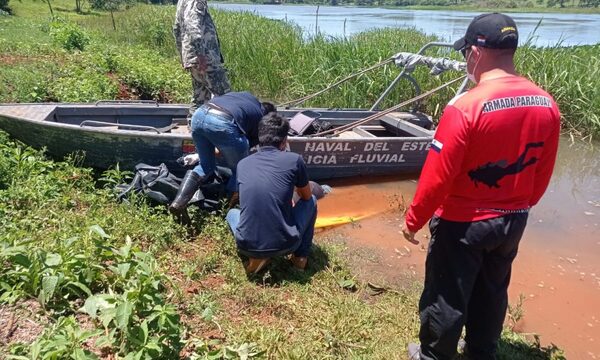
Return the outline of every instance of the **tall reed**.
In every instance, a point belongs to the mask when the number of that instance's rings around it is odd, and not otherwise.
[[[249,89],[261,96],[283,102],[317,91],[347,75],[384,59],[399,51],[415,52],[424,44],[438,39],[423,34],[415,29],[383,29],[370,31],[348,38],[337,38],[324,35],[306,36],[299,27],[285,21],[269,20],[248,12],[226,12],[212,9],[212,13],[218,28],[222,50],[234,89]],[[600,131],[600,100],[599,92],[600,45],[593,46],[536,48],[527,45],[517,53],[518,69],[555,96],[564,115],[566,127],[587,133]],[[171,31],[174,11],[174,6],[137,6],[135,10],[121,13],[118,17],[119,30],[108,36],[121,43],[138,44],[155,49],[166,57],[177,58],[172,41],[164,41],[164,31]],[[389,83],[400,72],[393,65],[364,75],[355,81],[343,85],[338,89],[324,94],[304,105],[331,107],[368,107],[373,103]],[[422,109],[437,117],[444,105],[454,94],[451,89],[429,99]],[[386,107],[414,95],[414,90],[407,81],[402,80],[397,90],[393,92],[382,106]],[[432,88],[457,74],[446,74],[440,79],[432,78],[425,69],[414,72],[414,76],[424,89]]]
[[[592,46],[563,47],[535,48],[527,47],[520,50],[518,56],[518,67],[521,72],[551,93],[558,103],[564,119],[564,126],[571,130],[581,134],[594,133],[600,133],[600,43]]]

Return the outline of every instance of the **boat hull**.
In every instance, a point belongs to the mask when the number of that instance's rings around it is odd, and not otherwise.
[[[71,124],[51,120],[56,118],[56,109],[33,104],[26,111],[36,114],[38,118],[31,116],[18,115],[19,112],[9,111],[7,106],[0,106],[0,128],[15,138],[32,147],[45,150],[47,154],[56,159],[62,159],[73,154],[80,154],[81,164],[101,169],[107,169],[113,167],[118,163],[121,169],[132,169],[138,163],[145,163],[153,165],[164,163],[176,174],[181,174],[186,170],[175,161],[187,152],[194,150],[190,134],[158,133],[143,131],[119,130],[88,126],[82,127],[74,119]],[[289,150],[301,154],[305,160],[310,177],[315,180],[348,177],[398,174],[419,172],[423,164],[431,141],[431,136],[411,137],[381,137],[350,139],[315,137],[290,137],[288,142]],[[186,106],[171,108],[175,116],[185,116]],[[85,113],[85,106],[82,104],[80,112]],[[423,129],[423,135],[433,134]],[[36,112],[36,105],[40,110]]]
[[[302,154],[312,179],[340,178],[345,177],[386,175],[418,172],[422,167],[430,145],[431,139],[423,137],[424,138],[388,138],[366,139],[334,139],[312,138],[289,139],[289,147],[291,151]]]
[[[74,156],[82,165],[102,169],[109,169],[119,163],[120,169],[132,169],[138,163],[157,164],[164,163],[175,172],[181,172],[185,170],[175,161],[183,154],[182,143],[189,137],[168,134],[160,135],[137,131],[120,132],[116,131],[104,131],[100,128],[84,128],[72,125],[53,122],[24,119],[16,119],[2,114],[0,108],[0,128],[16,139],[36,149],[43,149],[51,157],[58,160],[62,160],[69,156]]]

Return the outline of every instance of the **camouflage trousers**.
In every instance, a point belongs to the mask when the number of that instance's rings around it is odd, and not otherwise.
[[[192,77],[193,95],[191,104],[188,115],[188,124],[196,110],[207,101],[211,99],[213,95],[216,96],[222,95],[231,91],[229,81],[225,70],[223,66],[219,65],[220,66],[209,66],[205,72],[201,72],[195,68],[190,68],[189,70]]]

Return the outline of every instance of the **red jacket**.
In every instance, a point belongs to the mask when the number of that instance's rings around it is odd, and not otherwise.
[[[557,152],[560,128],[560,111],[550,95],[525,78],[514,76],[507,76],[481,82],[471,90],[453,99],[445,109],[436,132],[422,172],[414,199],[406,215],[407,228],[416,233],[434,214],[446,220],[462,222],[476,221],[501,216],[508,212],[523,210],[537,204],[547,187],[553,170]]]

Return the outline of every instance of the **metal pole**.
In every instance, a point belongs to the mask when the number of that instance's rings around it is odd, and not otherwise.
[[[386,89],[372,106],[369,110],[374,112],[379,105],[395,87],[399,81],[406,73],[406,67],[401,72],[392,82]],[[452,47],[452,44],[440,42],[430,42],[422,47],[416,54],[420,56],[423,52],[431,47],[437,46],[444,47]]]

